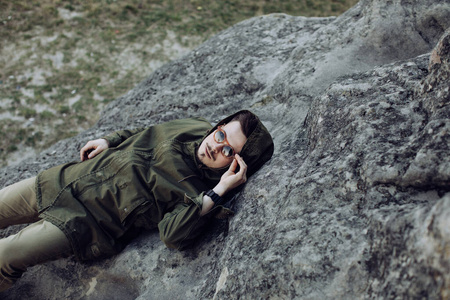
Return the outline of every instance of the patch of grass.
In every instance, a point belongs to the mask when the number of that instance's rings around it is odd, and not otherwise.
[[[15,145],[9,145],[7,149],[7,152],[14,152],[18,150],[18,147]]]
[[[20,107],[19,110],[19,114],[27,119],[31,118],[32,117],[36,116],[36,111],[33,109],[26,107]]]
[[[32,132],[32,128],[21,128],[21,122],[6,119],[4,120],[0,120],[0,152],[1,164],[4,165],[8,155],[9,154],[18,150],[19,148],[19,144],[25,141],[28,135]]]
[[[69,114],[70,112],[71,111],[69,106],[63,105],[58,108],[58,112],[61,114]]]
[[[39,114],[40,119],[43,120],[52,120],[54,118],[54,114],[51,112],[47,110],[44,111]]]
[[[32,147],[35,147],[38,142],[38,141],[42,140],[43,134],[42,132],[33,132],[32,134],[26,137],[25,141],[25,145]]]

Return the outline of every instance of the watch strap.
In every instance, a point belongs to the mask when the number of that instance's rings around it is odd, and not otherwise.
[[[216,204],[222,200],[222,198],[216,193],[211,189],[206,192],[205,191],[205,195],[209,196],[215,204]]]

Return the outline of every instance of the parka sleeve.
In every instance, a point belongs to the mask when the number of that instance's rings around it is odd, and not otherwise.
[[[201,227],[207,222],[207,218],[200,216],[203,193],[201,193],[198,197],[192,198],[185,195],[185,202],[179,204],[170,212],[165,214],[163,218],[158,225],[161,240],[165,243],[167,247],[181,250],[191,244],[192,240],[199,235]]]
[[[138,128],[129,130],[122,130],[114,132],[106,136],[102,137],[103,139],[107,140],[109,147],[115,147],[117,146],[130,137],[146,129],[145,127],[140,127],[142,128]]]
[[[203,192],[196,197],[190,197],[185,194],[185,202],[177,205],[175,209],[165,215],[158,225],[161,240],[165,243],[167,247],[182,250],[189,246],[203,232],[204,226],[212,217],[221,218],[225,218],[234,215],[232,211],[221,206],[214,207],[210,212],[203,216],[200,215],[202,205],[202,201],[204,193]]]

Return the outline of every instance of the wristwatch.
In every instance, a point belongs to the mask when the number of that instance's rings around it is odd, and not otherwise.
[[[216,193],[211,189],[206,192],[205,191],[205,195],[209,196],[215,204],[216,204],[222,200],[222,198]]]

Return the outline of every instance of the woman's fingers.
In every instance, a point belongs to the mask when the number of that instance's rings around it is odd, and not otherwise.
[[[89,159],[88,157],[89,151],[89,150],[93,148],[91,145],[91,142],[87,142],[85,146],[81,148],[80,153],[80,157],[81,161],[83,161]]]
[[[81,161],[85,161],[86,160],[94,157],[103,151],[103,150],[108,149],[108,144],[106,140],[102,139],[98,139],[91,141],[87,142],[85,146],[80,150],[80,157]]]
[[[238,163],[240,168],[238,173],[236,174],[240,175],[243,180],[243,182],[246,182],[247,179],[246,174],[247,170],[247,166],[245,162],[242,157],[237,154],[237,163]]]
[[[238,163],[235,157],[230,165],[229,170],[230,171],[234,173],[238,165]]]

